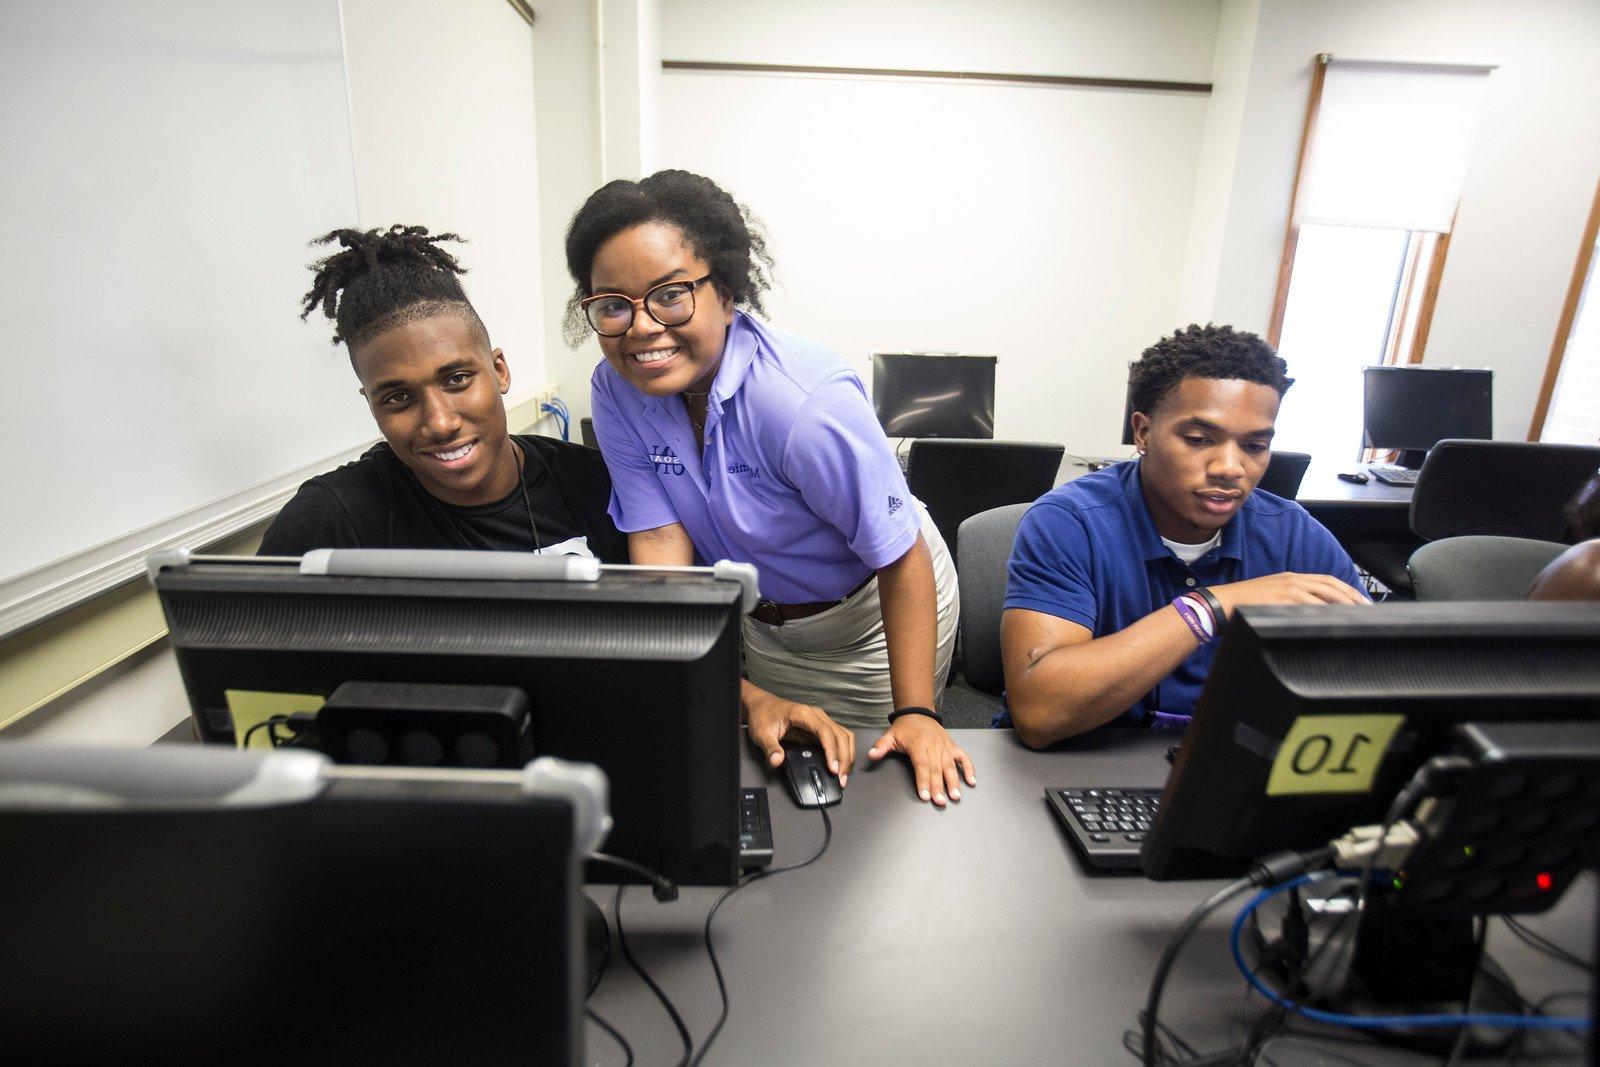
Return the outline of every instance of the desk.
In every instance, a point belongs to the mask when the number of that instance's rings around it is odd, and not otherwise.
[[[713,934],[732,996],[729,1020],[706,1062],[724,1064],[814,1062],[822,1064],[1133,1063],[1121,1043],[1145,998],[1155,962],[1181,920],[1218,882],[1151,883],[1135,876],[1090,874],[1082,867],[1042,796],[1046,785],[1159,785],[1166,777],[1169,736],[1140,731],[1106,731],[1065,751],[1031,753],[1008,730],[957,730],[954,735],[976,762],[979,785],[942,814],[912,801],[907,770],[895,761],[873,771],[858,765],[840,805],[830,810],[835,833],[829,850],[814,866],[765,878],[740,890],[719,910]],[[720,889],[685,889],[677,903],[657,904],[643,887],[630,888],[624,898],[624,918],[633,952],[674,1000],[697,1043],[710,1031],[721,1005],[700,934],[705,914]],[[1260,999],[1244,1003],[1242,982],[1226,950],[1226,930],[1236,908],[1227,906],[1190,939],[1170,981],[1161,1019],[1204,1050],[1237,1043],[1240,1023],[1260,1011]],[[664,1010],[614,950],[612,964],[590,1005],[623,1031],[642,1065],[675,1062],[680,1046]],[[798,809],[745,745],[743,784],[769,787],[778,863],[804,859],[822,842],[821,817]],[[1543,961],[1499,928],[1489,938],[1489,951],[1517,977],[1525,996],[1588,986],[1569,969]],[[1566,947],[1589,954],[1595,885],[1589,878],[1570,889],[1556,915],[1537,917],[1531,924]],[[1362,1042],[1337,1046],[1360,1062],[1438,1063]],[[1583,1053],[1574,1039],[1531,1037],[1529,1063],[1539,1050],[1557,1050],[1556,1062],[1579,1062]],[[591,1024],[586,1048],[588,1063],[622,1063],[620,1049]],[[1286,1044],[1272,1057],[1280,1064],[1307,1062],[1308,1046]],[[590,890],[610,915],[612,892],[596,886]],[[858,731],[860,763],[875,735]]]

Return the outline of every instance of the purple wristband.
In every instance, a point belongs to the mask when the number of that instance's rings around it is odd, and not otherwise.
[[[1193,603],[1185,596],[1180,596],[1171,601],[1172,605],[1191,630],[1200,645],[1206,644],[1210,638],[1198,614],[1198,610]]]

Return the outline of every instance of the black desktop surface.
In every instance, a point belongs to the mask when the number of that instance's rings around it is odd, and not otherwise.
[[[738,872],[738,796],[740,593],[738,585],[658,572],[606,572],[599,582],[474,581],[306,575],[257,563],[166,568],[155,577],[201,740],[233,743],[226,697],[228,689],[329,695],[344,682],[414,682],[516,687],[528,694],[534,753],[597,764],[610,775],[615,826],[607,850],[647,866],[682,884],[731,885]]]

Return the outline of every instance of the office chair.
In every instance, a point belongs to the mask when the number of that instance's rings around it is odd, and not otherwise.
[[[1442,440],[1430,451],[1420,471],[1411,502],[1410,526],[1426,542],[1465,534],[1492,535],[1547,541],[1567,541],[1565,507],[1600,467],[1600,447],[1543,443],[1469,440]]]
[[[586,447],[599,448],[593,425],[592,417],[584,417],[579,420],[581,441]]]
[[[911,443],[906,476],[910,490],[926,506],[952,554],[957,552],[959,525],[969,517],[1007,504],[1030,503],[1054,487],[1065,449],[1057,444],[965,439],[915,439]]]
[[[1505,601],[1525,599],[1534,580],[1543,569],[1567,548],[1565,544],[1515,537],[1469,535],[1446,538],[1426,543],[1411,556],[1408,567],[1417,601]]]
[[[1256,488],[1287,500],[1294,500],[1312,458],[1310,454],[1298,452],[1271,451],[1269,464]]]
[[[962,681],[946,688],[939,704],[949,726],[987,726],[1002,706],[1000,699],[1005,683],[1001,654],[1000,624],[1007,581],[1007,568],[1018,526],[1031,503],[1005,505],[970,517],[961,523],[957,559],[958,582],[962,601],[958,629],[960,645]]]
[[[1409,522],[1414,536],[1426,542],[1466,535],[1491,535],[1553,542],[1566,541],[1566,506],[1600,466],[1600,447],[1520,442],[1447,439],[1433,446],[1419,472],[1410,505]],[[1417,544],[1393,538],[1349,544],[1348,551],[1359,566],[1405,599],[1414,594],[1409,564]]]

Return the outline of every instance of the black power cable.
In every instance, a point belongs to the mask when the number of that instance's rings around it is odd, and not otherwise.
[[[716,900],[707,915],[703,931],[706,948],[717,982],[721,1003],[721,1011],[717,1021],[689,1062],[692,1067],[700,1064],[721,1031],[729,1015],[730,1005],[726,982],[715,951],[711,936],[712,923],[721,905],[739,889],[757,880],[777,874],[800,869],[817,861],[827,850],[831,842],[832,831],[831,822],[825,807],[819,810],[824,826],[824,839],[815,853],[805,860],[755,872],[727,888]]]
[[[634,1054],[631,1046],[622,1033],[592,1008],[585,1007],[585,1015],[598,1025],[618,1043],[624,1052],[626,1059],[626,1067],[632,1067],[634,1060]]]
[[[679,1067],[687,1063],[693,1050],[692,1040],[684,1020],[676,1007],[664,991],[639,963],[632,953],[627,940],[622,917],[621,906],[625,885],[617,885],[614,906],[618,938],[625,959],[633,971],[638,974],[665,1008],[678,1034],[683,1047],[683,1057],[678,1061]]]
[[[1500,917],[1510,932],[1530,947],[1552,958],[1586,972],[1592,975],[1596,974],[1596,964],[1585,960],[1550,941],[1527,927],[1514,917],[1508,915]]]

